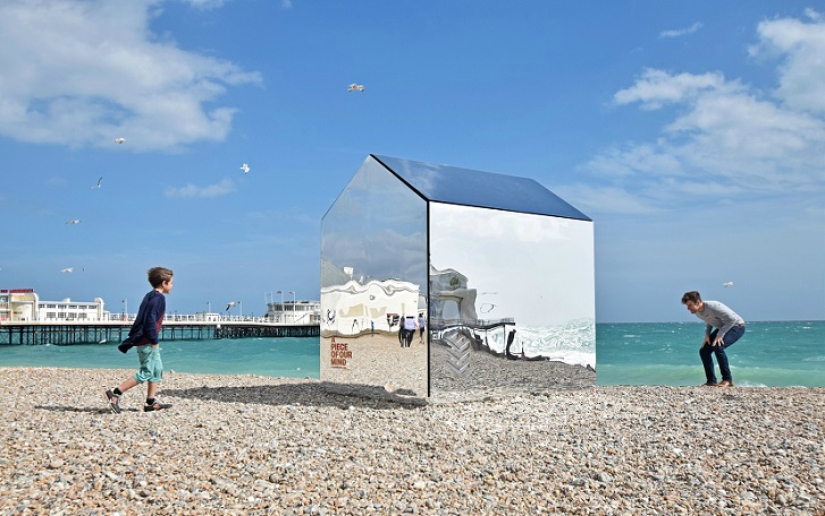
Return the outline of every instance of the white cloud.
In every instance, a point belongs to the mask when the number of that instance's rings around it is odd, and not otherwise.
[[[704,91],[711,90],[717,90],[725,87],[726,83],[723,75],[719,73],[709,73],[698,75],[684,73],[677,75],[672,75],[665,71],[654,69],[646,69],[639,80],[631,87],[617,92],[614,96],[614,103],[621,105],[640,102],[644,109],[658,109],[667,103],[676,103],[694,98]],[[727,87],[737,87],[734,83]]]
[[[659,37],[662,38],[673,38],[695,33],[704,25],[700,22],[694,22],[691,26],[684,28],[679,29],[667,30],[660,32]]]
[[[184,2],[189,4],[196,8],[205,9],[212,9],[220,7],[225,3],[224,0],[183,0]]]
[[[149,28],[151,15],[162,2],[158,0],[136,0],[124,2],[66,0],[61,2],[6,0],[0,4],[0,124],[0,134],[21,141],[77,146],[111,146],[114,137],[126,137],[128,148],[135,150],[173,149],[198,141],[221,141],[228,135],[235,110],[227,106],[208,108],[226,92],[228,87],[262,82],[259,74],[246,72],[233,63],[180,49],[173,41],[159,39]],[[192,4],[203,6],[218,3],[190,0]]]
[[[552,190],[584,213],[591,217],[597,213],[608,213],[632,215],[650,214],[659,210],[636,194],[629,193],[620,186],[597,186],[581,183],[556,187]]]
[[[757,31],[761,39],[760,43],[749,49],[752,56],[771,55],[778,55],[784,60],[779,68],[780,76],[780,85],[775,95],[793,109],[825,114],[825,37],[825,19],[815,11],[807,8],[806,15],[813,21],[809,23],[795,19],[780,19],[760,22]]]
[[[570,199],[582,198],[585,206],[597,206],[602,211],[628,213],[716,200],[722,202],[768,194],[804,197],[823,190],[825,162],[825,25],[809,12],[812,23],[788,18],[759,23],[759,44],[751,49],[751,56],[770,54],[779,57],[779,86],[775,90],[761,91],[743,84],[739,79],[727,80],[720,71],[700,74],[677,73],[647,68],[633,85],[616,93],[613,101],[618,105],[638,104],[644,110],[660,109],[666,105],[675,107],[673,118],[661,128],[661,135],[653,142],[630,142],[605,149],[582,168],[608,183],[597,188],[573,186]]]
[[[235,190],[235,184],[231,179],[226,178],[218,183],[202,187],[197,186],[191,183],[179,188],[167,188],[164,193],[166,197],[175,198],[211,198],[229,194]]]
[[[61,188],[59,189],[65,188],[69,186],[69,182],[66,178],[58,176],[51,176],[46,181],[46,185],[53,188]]]
[[[654,173],[670,175],[678,175],[682,173],[682,165],[678,158],[669,153],[664,153],[656,145],[646,144],[637,144],[624,151],[616,147],[608,149],[593,159],[590,164],[590,170],[602,176],[615,177],[631,176],[640,171],[648,173]]]
[[[821,13],[819,13],[816,11],[810,8],[806,8],[804,12],[805,16],[814,21],[821,21],[824,19]]]

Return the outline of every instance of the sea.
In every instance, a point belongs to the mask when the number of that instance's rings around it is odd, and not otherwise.
[[[600,323],[596,325],[596,369],[597,385],[646,385],[691,386],[705,383],[704,373],[698,353],[705,327],[701,322],[681,323]],[[825,321],[779,321],[775,322],[749,322],[744,336],[727,350],[735,385],[747,387],[771,387],[788,386],[825,387]],[[262,338],[161,341],[164,369],[179,372],[227,375],[249,374],[275,377],[320,378],[320,338]],[[136,366],[136,354],[132,351],[127,355],[120,353],[114,343],[106,344],[61,346],[47,345],[20,346],[0,345],[0,367],[17,366],[116,369],[130,369]],[[581,348],[569,349],[566,360],[564,349],[557,350],[556,357],[561,360],[579,364]]]

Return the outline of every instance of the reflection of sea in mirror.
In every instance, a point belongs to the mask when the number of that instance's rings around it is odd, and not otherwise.
[[[596,368],[596,355],[595,322],[586,320],[579,320],[560,327],[518,327],[510,352],[514,355],[528,359],[541,357],[554,361],[558,361],[573,365],[589,366]],[[504,354],[506,346],[506,340],[505,336],[510,330],[506,326],[504,331],[500,328],[488,332],[483,330],[477,330],[479,336],[491,350],[497,353]]]

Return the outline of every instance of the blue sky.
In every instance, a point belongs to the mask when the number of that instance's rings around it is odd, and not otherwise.
[[[748,320],[825,319],[825,9],[817,2],[778,1],[688,2],[442,2],[225,0],[37,1],[7,0],[0,4],[0,220],[0,288],[34,288],[43,300],[103,298],[111,311],[134,310],[148,287],[144,271],[157,264],[175,269],[176,285],[168,301],[169,311],[222,310],[228,301],[243,301],[243,313],[263,314],[267,292],[295,291],[298,299],[319,298],[319,221],[369,153],[379,154],[533,178],[594,219],[596,240],[596,309],[598,322],[695,320],[679,302],[683,291],[697,289],[708,299],[723,300]],[[364,92],[346,92],[350,83],[364,84]]]

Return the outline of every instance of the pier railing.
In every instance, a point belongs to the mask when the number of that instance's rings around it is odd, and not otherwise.
[[[30,345],[49,344],[56,345],[121,343],[128,335],[133,321],[123,320],[122,321],[64,322],[0,322],[0,345]],[[271,337],[316,337],[320,335],[320,327],[316,324],[298,325],[272,322],[259,318],[255,320],[222,320],[217,321],[177,320],[173,317],[171,321],[164,320],[161,331],[160,340],[210,340],[228,338]]]

